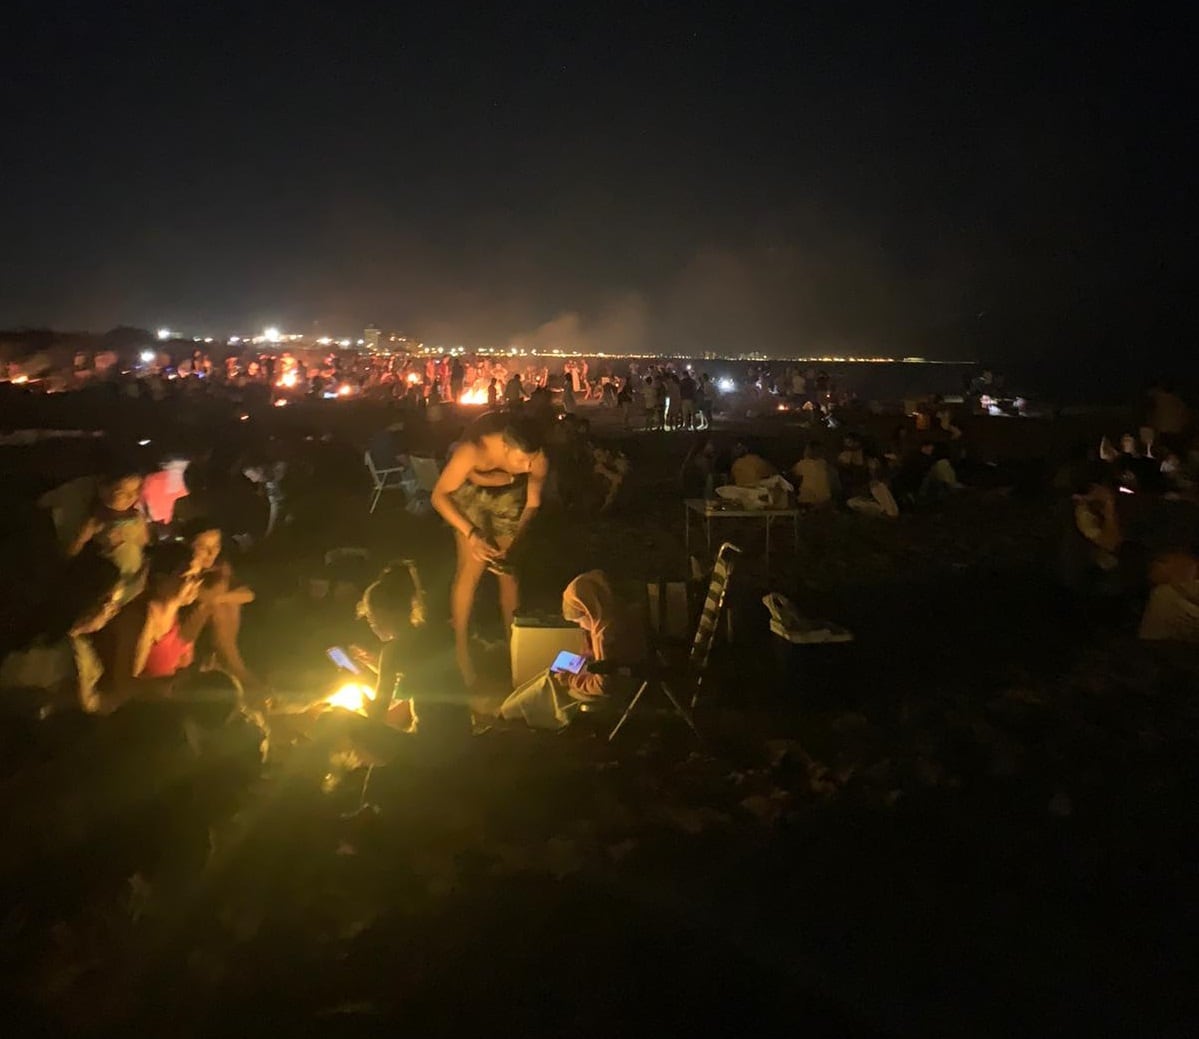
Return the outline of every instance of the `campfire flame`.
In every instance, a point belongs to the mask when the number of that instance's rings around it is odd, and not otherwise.
[[[486,388],[472,388],[474,389],[464,390],[459,398],[459,403],[465,405],[486,405],[488,402],[488,393]]]
[[[343,685],[326,698],[326,702],[332,706],[356,713],[362,713],[367,703],[374,699],[374,690],[362,683],[350,682]]]

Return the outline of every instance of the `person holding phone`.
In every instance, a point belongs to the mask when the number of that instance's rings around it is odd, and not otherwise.
[[[375,675],[375,695],[367,709],[368,716],[406,731],[414,729],[417,718],[410,686],[419,683],[427,639],[418,637],[426,618],[424,594],[416,564],[410,560],[398,560],[387,565],[376,580],[366,589],[358,606],[358,615],[366,620],[382,645],[376,655],[356,646],[351,646],[351,654],[357,663]]]
[[[563,592],[562,611],[564,619],[578,624],[587,633],[589,645],[587,660],[632,665],[640,662],[647,656],[643,630],[629,610],[614,595],[606,576],[601,570],[584,572],[571,581]],[[500,708],[500,717],[506,720],[523,719],[530,727],[558,730],[570,723],[572,708],[589,701],[593,702],[629,693],[629,680],[614,673],[596,674],[585,665],[575,671],[574,662],[561,659],[571,655],[562,653],[554,667],[536,676],[511,694]]]
[[[451,592],[451,614],[458,668],[468,689],[476,684],[477,677],[470,654],[469,628],[475,595],[485,569],[496,573],[506,634],[510,632],[519,597],[519,583],[508,557],[539,510],[548,464],[541,425],[514,412],[490,412],[477,419],[466,431],[443,470],[431,494],[431,505],[454,531],[457,553],[457,568]]]

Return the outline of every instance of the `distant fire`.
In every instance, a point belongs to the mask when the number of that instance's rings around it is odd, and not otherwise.
[[[488,391],[484,388],[477,388],[464,391],[459,398],[459,403],[465,405],[486,405],[488,402]]]

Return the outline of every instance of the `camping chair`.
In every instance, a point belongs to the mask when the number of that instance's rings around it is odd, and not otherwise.
[[[376,508],[382,493],[386,489],[401,489],[400,476],[404,471],[402,467],[393,467],[382,469],[378,469],[369,450],[364,455],[366,467],[371,478],[373,495],[369,511],[372,515]],[[391,483],[387,482],[391,477],[395,477],[395,481]]]
[[[609,742],[614,739],[651,684],[658,687],[697,737],[701,738],[690,711],[681,702],[673,687],[679,685],[688,686],[692,691],[690,707],[696,706],[726,599],[726,595],[736,556],[742,549],[726,541],[718,550],[704,604],[686,661],[681,667],[671,667],[660,650],[656,650],[647,664],[627,668],[629,677],[639,682],[639,687],[609,735]]]

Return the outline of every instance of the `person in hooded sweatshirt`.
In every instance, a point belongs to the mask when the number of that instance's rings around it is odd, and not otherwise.
[[[588,662],[603,661],[614,665],[639,663],[647,656],[644,632],[631,613],[615,596],[605,574],[597,569],[579,575],[571,581],[563,592],[562,613],[565,619],[578,624],[587,634],[589,643]],[[506,720],[522,719],[532,728],[557,730],[566,727],[579,704],[621,697],[631,692],[629,679],[614,673],[596,674],[585,665],[578,674],[548,670],[536,675],[511,694],[502,704],[499,715]]]

